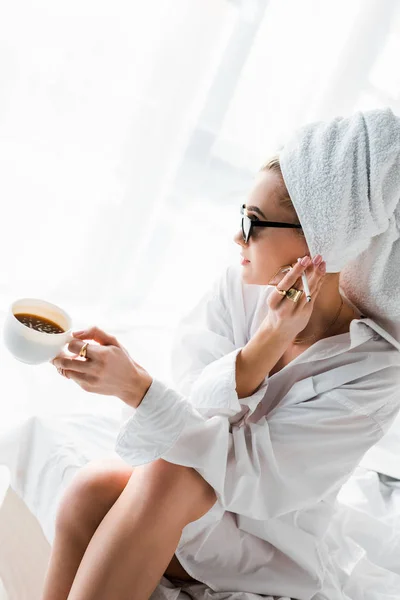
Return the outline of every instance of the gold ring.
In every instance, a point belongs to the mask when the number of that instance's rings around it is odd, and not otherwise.
[[[277,286],[275,289],[283,296],[285,296],[291,300],[296,303],[300,298],[303,293],[303,290],[299,290],[293,287],[286,291],[284,290],[280,290]]]
[[[87,348],[89,344],[87,341],[82,347],[79,353],[79,356],[81,356],[85,358],[87,357]]]
[[[281,290],[277,287],[276,286],[276,291],[278,291],[278,293],[284,296],[286,296],[287,292],[285,290]]]
[[[293,287],[292,287],[287,291],[286,296],[290,299],[295,303],[299,300],[303,293],[303,290],[299,290]]]

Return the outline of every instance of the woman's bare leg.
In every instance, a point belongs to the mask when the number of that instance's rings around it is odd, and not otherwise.
[[[52,546],[50,558],[45,577],[42,595],[42,600],[67,600],[70,591],[77,571],[90,540],[89,538],[86,544],[80,539],[72,539],[69,533],[65,532],[57,533]]]
[[[216,502],[215,492],[194,469],[174,464],[158,459],[149,464],[136,467],[127,485],[116,502],[104,518],[90,541],[79,567],[67,600],[148,600],[158,584],[173,556],[184,526],[204,515]]]
[[[70,591],[78,568],[90,541],[101,521],[116,501],[129,481],[134,469],[120,459],[104,459],[100,461],[93,461],[81,468],[67,489],[60,503],[54,541],[52,546],[50,558],[45,577],[42,600],[67,600]],[[83,505],[85,491],[87,500],[90,504],[86,511]],[[81,517],[85,513],[85,523]],[[75,522],[75,529],[70,525]]]
[[[134,469],[120,458],[110,459],[93,460],[79,470],[62,497],[57,514],[55,535],[45,579],[42,600],[67,600],[71,588],[78,569],[88,545],[98,526],[119,497],[129,481]],[[164,574],[168,577],[194,581],[186,572],[174,554]]]

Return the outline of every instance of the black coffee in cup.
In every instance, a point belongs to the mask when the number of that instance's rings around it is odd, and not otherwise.
[[[65,330],[57,324],[51,320],[34,314],[28,313],[19,313],[14,315],[21,323],[30,328],[38,331],[52,334],[57,333],[64,333]]]

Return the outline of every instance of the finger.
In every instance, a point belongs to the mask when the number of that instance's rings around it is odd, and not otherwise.
[[[55,358],[50,361],[56,368],[60,368],[60,363],[61,359],[67,358],[70,355],[68,355],[63,352],[60,352]]]
[[[86,357],[81,357],[88,359],[95,360],[102,354],[103,350],[101,345],[90,343],[92,344],[88,344],[86,351]],[[78,355],[86,342],[74,339],[68,345],[68,349],[72,354]]]
[[[322,261],[319,266],[318,269],[321,276],[322,278],[325,275],[326,271],[326,262],[324,261]]]
[[[82,379],[90,376],[85,376],[79,373],[74,372],[70,370],[62,369],[64,368],[57,367],[57,372],[62,376],[65,378],[69,379],[73,379],[75,376],[81,378],[82,382],[84,380]]]
[[[321,271],[318,266],[316,270],[317,273],[313,274],[313,277],[312,282],[309,286],[312,300],[312,305],[313,305],[319,293],[323,283],[324,279],[325,270]]]
[[[62,355],[58,355],[51,363],[56,367],[65,370],[70,370],[79,373],[90,374],[94,372],[97,367],[97,363],[92,360],[88,361],[82,357]]]
[[[316,265],[311,263],[305,272],[310,289],[311,293],[318,283],[325,274],[326,270],[326,262],[322,260]]]
[[[117,340],[115,337],[108,334],[96,326],[94,326],[82,331],[73,333],[74,337],[81,339],[88,340],[92,339],[102,345],[111,345],[120,346]]]
[[[320,279],[319,278],[322,272],[319,268],[322,264],[326,264],[325,263],[322,258],[321,256],[316,264],[312,261],[308,263],[304,270],[304,274],[306,275],[308,280],[316,279]]]
[[[304,265],[301,263],[299,259],[292,265],[292,269],[287,273],[285,277],[287,278],[289,287],[291,287],[297,282],[301,282],[301,278],[302,274],[307,272],[307,270],[312,266],[312,262],[309,256],[307,256],[307,263]],[[287,288],[279,288],[282,289],[289,289]]]
[[[278,286],[275,286],[275,290],[271,294],[270,299],[269,299],[271,308],[276,308],[283,298],[285,297],[278,292],[276,288],[287,291],[290,288],[295,286],[296,282],[300,279],[299,283],[296,287],[300,289],[301,276],[302,274],[310,263],[310,259],[306,265],[303,265],[299,262],[294,263],[290,271],[289,270],[280,282]]]
[[[322,260],[321,256],[316,265],[313,261],[308,265],[303,273],[307,281],[308,287],[310,291],[311,303],[317,297],[325,271],[326,263]],[[301,278],[301,280],[294,286],[305,291],[301,298],[304,304],[308,304],[305,287]],[[320,267],[322,264],[324,267],[321,271]]]
[[[68,355],[61,352],[61,353],[56,356],[55,358],[50,361],[55,367],[59,368],[59,366],[57,362],[59,359],[63,358]]]
[[[316,255],[306,268],[311,272],[314,273],[319,274],[319,267],[324,263],[325,265],[325,262],[322,257],[321,255]]]

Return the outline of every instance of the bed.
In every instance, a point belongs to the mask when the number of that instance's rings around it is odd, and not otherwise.
[[[12,424],[0,430],[0,485],[0,581],[4,582],[0,590],[0,600],[40,600],[44,576],[54,536],[54,520],[59,500],[75,473],[91,459],[115,456],[114,445],[122,422],[129,414],[129,409],[116,398],[98,399],[105,402],[98,415],[92,412],[93,404],[85,404],[88,394],[78,390],[75,383],[62,379],[50,365],[42,366],[49,373],[43,379],[43,370],[26,367],[3,353],[1,367],[2,375],[13,378],[23,377],[28,383],[27,396],[43,393],[43,385],[53,386],[57,393],[71,396],[71,412],[45,413],[14,416]],[[400,575],[400,419],[399,418],[379,445],[369,451],[339,495],[343,531],[359,544],[367,559],[388,570],[387,577]],[[147,356],[132,353],[151,373],[168,381],[167,362],[160,357],[168,356],[168,334],[163,342],[159,341],[157,357],[150,350]],[[189,594],[177,589],[163,577],[163,588],[153,594],[152,600],[187,600]],[[220,594],[212,592],[202,585],[197,585],[198,598],[222,598]],[[130,349],[141,343],[140,335],[135,335],[135,344],[119,338]],[[17,386],[15,398],[23,391]]]

